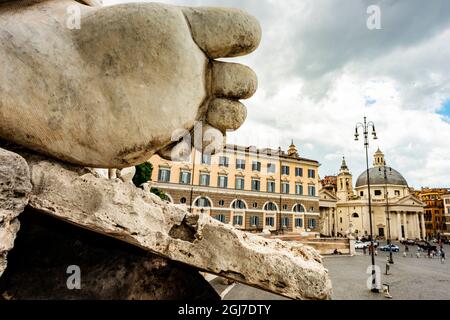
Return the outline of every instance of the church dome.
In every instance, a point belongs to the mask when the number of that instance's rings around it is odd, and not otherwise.
[[[370,185],[383,185],[387,183],[389,185],[397,185],[406,186],[408,185],[406,180],[399,172],[392,168],[387,166],[377,166],[369,169]],[[358,178],[356,182],[356,187],[367,186],[367,174],[365,170]],[[386,168],[387,176],[387,180],[385,183],[384,172],[384,168]]]

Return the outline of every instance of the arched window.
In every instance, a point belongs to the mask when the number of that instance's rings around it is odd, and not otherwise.
[[[359,216],[356,212],[352,214],[352,217],[355,218],[359,218]]]
[[[271,202],[269,202],[265,204],[264,209],[266,211],[276,211],[277,209],[277,205],[276,207],[275,203]]]
[[[232,204],[232,208],[235,209],[247,209],[245,202],[243,200],[237,199],[239,200],[234,200]]]
[[[195,206],[200,207],[211,207],[211,205],[210,201],[206,198],[204,197],[200,197],[202,198],[198,198],[195,203]]]
[[[294,212],[302,213],[306,211],[305,210],[303,206],[303,205],[300,204],[296,204],[293,209]]]

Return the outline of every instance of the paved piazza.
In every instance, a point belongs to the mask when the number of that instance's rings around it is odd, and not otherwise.
[[[416,247],[410,247],[410,253],[408,257],[403,257],[404,246],[400,245],[401,253],[394,253],[394,264],[390,266],[390,274],[385,276],[385,267],[388,253],[380,252],[376,258],[376,264],[381,268],[381,283],[389,285],[393,299],[404,300],[414,299],[425,300],[450,300],[450,262],[449,258],[443,265],[439,258],[415,257]],[[333,285],[333,300],[371,300],[386,299],[383,293],[372,293],[367,289],[366,282],[369,276],[366,272],[367,267],[370,266],[370,255],[363,255],[359,249],[356,256],[330,256],[324,258],[324,264],[329,270]],[[222,286],[218,291],[224,292],[223,298],[226,300],[231,299],[243,300],[262,299],[284,299],[275,295],[240,284],[236,284],[225,292]],[[445,244],[444,249],[448,258],[450,254],[450,246]]]

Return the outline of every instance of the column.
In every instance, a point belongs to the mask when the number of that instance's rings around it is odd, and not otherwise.
[[[420,240],[420,226],[419,217],[419,213],[416,213],[415,216],[415,223],[417,227],[416,238],[419,238]]]
[[[420,215],[421,224],[422,232],[422,239],[425,239],[426,233],[425,225],[424,220],[424,215],[423,211]]]
[[[408,231],[407,220],[407,216],[406,212],[403,212],[403,219],[404,223],[403,225],[404,227],[405,239],[408,239]]]
[[[398,212],[396,213],[397,219],[397,230],[398,240],[401,240],[402,239],[401,226],[401,216],[400,212]]]

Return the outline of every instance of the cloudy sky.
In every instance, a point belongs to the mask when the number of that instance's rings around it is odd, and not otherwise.
[[[375,123],[379,139],[370,143],[370,154],[379,147],[385,152],[387,163],[403,174],[412,187],[435,186],[450,187],[450,0],[347,0],[166,0],[162,2],[180,5],[236,7],[243,9],[257,17],[262,24],[263,38],[260,46],[251,56],[232,60],[250,65],[259,77],[259,88],[255,96],[245,102],[248,108],[248,118],[244,126],[229,136],[228,142],[261,147],[281,147],[286,149],[293,138],[301,155],[321,162],[320,175],[337,174],[343,154],[355,177],[365,168],[363,144],[353,140],[355,124],[366,116]],[[369,30],[367,26],[367,8],[371,5],[379,5],[381,12],[381,29]],[[105,5],[132,1],[104,0]]]

